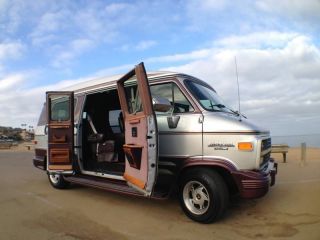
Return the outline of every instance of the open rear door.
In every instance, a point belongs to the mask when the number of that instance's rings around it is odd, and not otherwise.
[[[147,196],[151,196],[156,179],[157,173],[158,149],[158,134],[155,114],[153,110],[152,102],[147,75],[143,63],[141,63],[117,81],[117,85],[121,106],[123,113],[125,129],[125,144],[123,147],[126,158],[124,178],[125,178],[129,185],[142,192]]]
[[[46,100],[47,102],[48,135],[48,154],[47,169],[50,173],[73,174],[73,167],[72,163],[73,158],[74,136],[74,97],[73,92],[47,92]]]

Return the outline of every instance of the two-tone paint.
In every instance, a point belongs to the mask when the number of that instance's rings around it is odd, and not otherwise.
[[[172,114],[162,114],[156,116],[159,133],[159,166],[164,166],[173,169],[178,180],[181,173],[186,169],[200,166],[218,169],[224,173],[223,177],[235,186],[242,197],[247,198],[254,198],[263,196],[268,190],[270,185],[274,185],[277,166],[270,157],[271,146],[270,133],[245,119],[241,119],[235,114],[220,112],[210,112],[203,109],[185,85],[185,80],[190,78],[194,81],[203,82],[185,74],[166,72],[150,72],[148,76],[150,86],[173,81],[178,86],[193,107],[193,112],[173,114],[179,117],[177,128],[169,128],[168,119]],[[82,112],[85,95],[110,89],[116,89],[116,81],[120,76],[113,77],[96,79],[65,89],[69,91],[73,91],[75,96],[75,158],[79,176],[89,175],[81,168],[80,155],[77,149],[77,143],[81,140],[78,130],[79,116]],[[47,171],[47,132],[46,120],[42,115],[35,133],[35,152],[34,165]],[[113,183],[117,181],[123,182],[122,177],[113,177],[106,174],[98,174],[79,181],[83,184],[134,195],[140,195],[135,192],[124,190],[123,186],[116,190],[115,184],[110,185],[109,180]],[[238,142],[251,142],[253,146],[253,151],[239,151]],[[78,182],[74,176],[68,179],[72,182]],[[98,177],[103,178],[103,183],[99,182]],[[152,197],[159,198],[156,192]],[[168,193],[160,196],[167,197]]]

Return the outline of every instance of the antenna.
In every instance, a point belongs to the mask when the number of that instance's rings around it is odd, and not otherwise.
[[[239,121],[241,121],[241,116],[240,101],[240,95],[239,82],[238,75],[237,60],[235,55],[235,63],[236,77],[237,81],[238,93],[238,107]]]

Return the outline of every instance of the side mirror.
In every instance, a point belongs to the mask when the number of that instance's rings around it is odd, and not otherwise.
[[[167,99],[162,97],[156,96],[157,97],[153,97],[152,100],[154,111],[161,112],[168,112],[172,107],[170,101]]]

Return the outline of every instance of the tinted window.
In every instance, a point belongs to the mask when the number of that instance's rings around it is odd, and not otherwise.
[[[150,86],[150,89],[152,97],[160,96],[169,100],[172,106],[174,106],[174,113],[179,113],[190,112],[194,111],[194,110],[192,106],[178,87],[175,83],[166,83],[162,84],[154,85]]]

